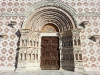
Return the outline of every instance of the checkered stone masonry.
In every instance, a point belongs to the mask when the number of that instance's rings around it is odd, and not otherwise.
[[[8,14],[23,13],[28,10],[27,9],[28,7],[41,0],[23,0],[25,1],[21,0],[1,0],[0,3],[1,7],[0,5],[0,13],[4,13],[0,15],[0,34],[2,33],[6,33],[7,35],[4,39],[0,40],[0,67],[5,67],[12,66],[12,67],[14,66],[15,58],[16,51],[17,45],[16,45],[18,40],[17,35],[16,37],[15,32],[17,32],[17,30],[21,27],[22,21],[23,21],[25,16],[21,15],[16,15],[18,16],[14,15],[13,16],[9,15],[6,14]],[[82,23],[80,22],[87,20],[85,21],[89,21],[89,23],[86,27],[85,29],[81,30],[81,38],[82,48],[81,48],[83,52],[83,59],[84,63],[83,61],[84,68],[99,68],[100,70],[100,43],[98,39],[96,42],[94,42],[88,39],[91,35],[100,35],[100,16],[96,15],[83,15],[85,16],[80,15],[78,16],[75,17],[75,18],[78,23]],[[74,8],[78,13],[84,13],[91,12],[95,13],[96,12],[100,13],[100,1],[98,0],[60,0],[58,1],[63,1],[66,5],[68,4]],[[11,21],[16,21],[17,23],[17,25],[12,28],[8,26],[7,26],[10,22]]]

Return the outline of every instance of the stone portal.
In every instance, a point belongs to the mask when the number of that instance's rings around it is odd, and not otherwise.
[[[37,7],[35,6],[32,7],[26,17],[22,27],[20,30],[21,35],[20,40],[20,44],[18,54],[19,55],[18,60],[18,68],[25,69],[59,69],[72,70],[76,71],[83,70],[82,52],[81,48],[80,33],[80,29],[78,29],[76,24],[77,24],[73,16],[72,10],[74,13],[74,11],[72,8],[62,4],[63,3],[58,2],[56,3],[50,0],[50,3],[49,0],[46,0],[43,4],[43,2],[37,3]],[[31,10],[32,9],[34,10]]]

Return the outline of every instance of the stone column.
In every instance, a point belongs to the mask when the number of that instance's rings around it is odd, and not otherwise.
[[[78,39],[76,39],[76,46],[78,46]]]
[[[30,60],[30,56],[28,52],[27,54],[27,61],[29,64]]]
[[[19,58],[17,59],[21,60],[22,56],[20,55],[23,53],[19,53],[19,57],[18,55]]]
[[[28,46],[31,46],[31,41],[32,40],[28,39]]]
[[[41,38],[43,37],[39,36],[38,43],[38,61],[37,59],[38,63],[38,68],[41,69],[40,67],[41,59]]]
[[[62,70],[62,44],[63,38],[62,40],[63,34],[61,32],[59,39],[59,44],[60,56],[60,70]]]
[[[22,46],[22,38],[20,38],[20,46]]]
[[[73,47],[75,43],[74,42],[74,38],[72,38],[73,43]]]

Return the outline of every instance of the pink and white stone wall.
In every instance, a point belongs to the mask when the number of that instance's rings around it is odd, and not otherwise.
[[[17,44],[16,46],[18,40],[17,36],[15,34],[19,28],[20,28],[25,17],[25,14],[24,14],[28,9],[29,7],[33,5],[40,0],[0,0],[0,34],[4,33],[7,34],[6,38],[5,38],[0,41],[0,68],[3,69],[8,69],[5,67],[12,67],[9,69],[14,69],[14,65],[16,53]],[[60,0],[58,1],[63,1],[67,6],[67,4],[69,5],[76,10],[79,15],[75,16],[75,18],[78,24],[79,24],[83,21],[89,21],[89,23],[86,27],[86,28],[81,31],[81,39],[83,54],[83,63],[85,70],[100,70],[100,40],[98,40],[95,42],[94,42],[91,40],[89,40],[89,37],[93,35],[100,35],[100,0]],[[12,21],[16,21],[17,23],[17,25],[12,28],[8,26],[7,25]]]

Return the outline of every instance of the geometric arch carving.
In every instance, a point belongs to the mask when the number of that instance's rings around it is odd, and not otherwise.
[[[76,12],[75,9],[74,9],[68,5],[68,6],[63,3],[56,0],[55,1],[49,0],[45,0],[43,1],[42,1],[38,3],[37,3],[31,7],[30,7],[29,11],[27,11],[26,17],[23,24],[22,28],[26,28],[31,29],[37,31],[39,30],[40,31],[42,30],[43,26],[49,23],[56,25],[58,27],[59,31],[66,31],[76,28],[77,24],[73,16]]]

